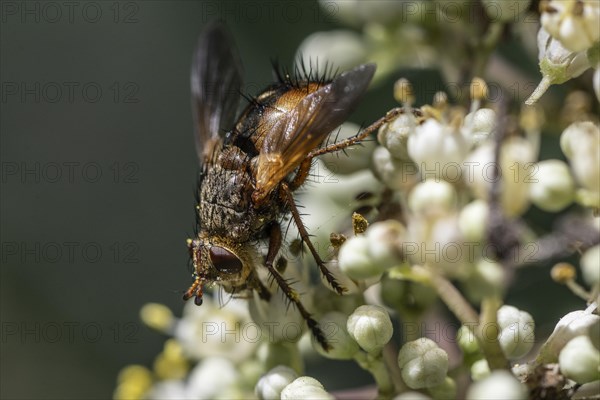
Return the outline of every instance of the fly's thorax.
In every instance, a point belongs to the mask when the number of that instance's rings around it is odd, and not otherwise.
[[[304,98],[315,91],[320,87],[320,83],[310,82],[300,83],[296,87],[286,83],[279,83],[271,86],[258,95],[246,108],[239,118],[235,128],[238,136],[236,141],[249,155],[254,156],[258,154],[263,147],[263,143],[268,134],[274,127],[276,123],[285,118],[287,114],[293,110]]]

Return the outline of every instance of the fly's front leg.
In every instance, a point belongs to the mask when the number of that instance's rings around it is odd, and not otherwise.
[[[404,108],[394,108],[386,113],[386,115],[373,123],[354,136],[336,143],[334,143],[322,148],[314,150],[307,155],[307,159],[311,159],[317,156],[342,150],[360,142],[379,129],[383,124],[390,122],[404,112]],[[420,111],[414,109],[412,113],[416,116],[420,116]]]
[[[320,257],[311,241],[307,230],[302,221],[301,217],[294,200],[291,188],[285,183],[281,183],[281,193],[283,198],[289,206],[292,216],[301,236],[302,241],[307,245],[321,272],[331,286],[335,289],[338,294],[343,294],[347,289],[339,284],[331,272],[325,265],[323,261]]]
[[[313,335],[323,348],[327,351],[331,348],[327,341],[323,332],[307,310],[306,310],[301,302],[298,294],[279,273],[273,265],[276,256],[282,244],[282,235],[280,225],[277,223],[273,223],[270,228],[269,246],[265,263],[266,267],[287,298],[295,305],[306,322]]]

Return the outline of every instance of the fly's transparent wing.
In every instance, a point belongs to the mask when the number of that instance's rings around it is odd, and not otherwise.
[[[192,60],[191,75],[192,111],[194,118],[196,134],[195,134],[197,153],[201,164],[212,162],[216,148],[220,148],[225,132],[232,128],[240,98],[240,91],[242,84],[242,68],[240,59],[237,49],[229,32],[223,24],[218,22],[213,22],[206,27],[201,34]]]

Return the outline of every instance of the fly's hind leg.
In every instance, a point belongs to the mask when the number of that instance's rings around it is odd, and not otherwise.
[[[303,223],[293,197],[292,190],[286,183],[281,183],[281,190],[282,196],[290,208],[291,214],[300,234],[301,239],[307,246],[318,266],[322,274],[334,290],[339,294],[343,294],[347,289],[340,285],[337,281],[334,276],[325,265],[323,261],[320,257],[311,241],[307,230]]]
[[[273,278],[289,300],[291,302],[295,305],[303,318],[306,322],[312,334],[322,347],[327,351],[331,348],[326,339],[325,335],[311,315],[304,307],[298,294],[279,273],[273,265],[274,260],[282,244],[282,235],[280,226],[276,223],[272,223],[270,230],[270,235],[268,252],[266,258],[265,265]]]

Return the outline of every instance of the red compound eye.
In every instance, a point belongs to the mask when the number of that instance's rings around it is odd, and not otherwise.
[[[214,267],[220,272],[231,274],[239,273],[242,269],[242,263],[240,259],[234,254],[228,250],[224,248],[216,246],[211,247],[209,252],[211,261]]]

